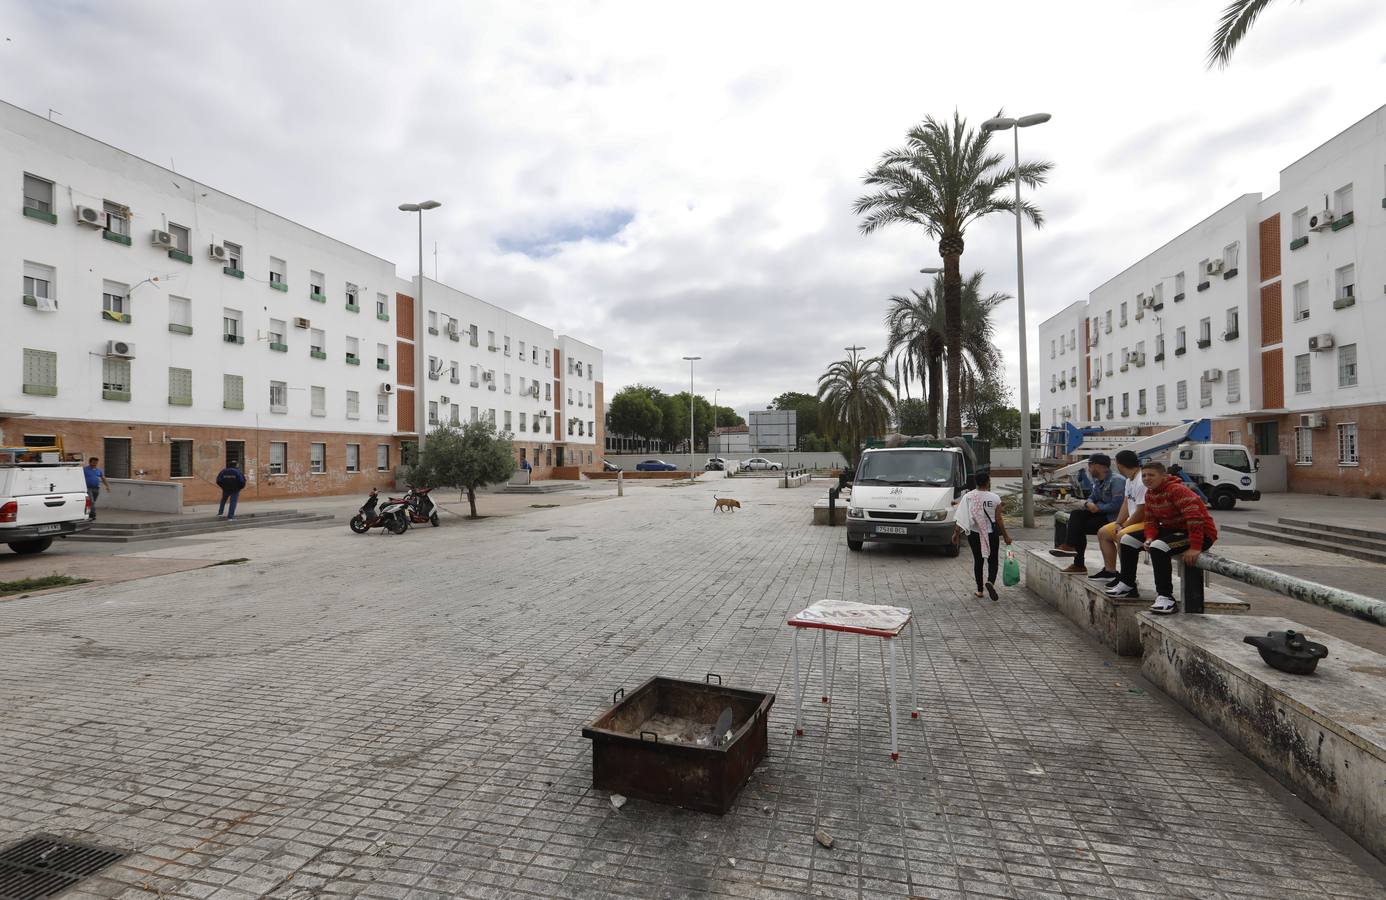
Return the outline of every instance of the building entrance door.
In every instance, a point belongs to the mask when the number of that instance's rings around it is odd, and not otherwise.
[[[564,447],[560,445],[556,449],[556,466],[560,467],[564,466]]]
[[[1255,448],[1255,453],[1259,456],[1279,455],[1278,432],[1278,421],[1257,422],[1252,425]]]
[[[104,438],[103,443],[103,450],[102,467],[108,478],[130,478],[131,446],[131,438]]]

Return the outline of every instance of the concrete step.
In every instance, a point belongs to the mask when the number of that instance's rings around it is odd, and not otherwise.
[[[1249,524],[1281,534],[1340,543],[1344,545],[1372,550],[1386,554],[1386,534],[1376,537],[1365,536],[1373,533],[1365,529],[1356,529],[1351,533],[1325,530],[1316,523],[1293,524],[1280,520],[1275,523],[1254,522]]]
[[[1341,536],[1313,537],[1258,528],[1254,522],[1243,525],[1224,524],[1220,526],[1220,531],[1248,535],[1279,543],[1307,548],[1377,563],[1386,564],[1386,552],[1346,545],[1341,542]]]
[[[535,482],[527,485],[520,485],[508,484],[493,491],[494,493],[511,494],[530,494],[535,495],[546,494],[564,491],[582,489],[583,485],[565,482]]]
[[[220,524],[221,519],[213,514],[179,516],[178,518],[140,522],[115,522],[99,519],[87,533],[104,534],[130,534],[155,532],[171,527],[182,527],[192,525]],[[285,509],[256,512],[243,512],[237,515],[236,521],[254,521],[261,522],[290,517],[306,515],[297,509]]]
[[[237,530],[329,522],[336,518],[330,514],[318,514],[301,513],[294,515],[259,516],[254,518],[238,516],[231,522],[215,519],[193,523],[166,525],[145,530],[108,533],[95,533],[95,529],[71,536],[67,540],[104,543],[125,543],[160,540]]]
[[[1346,526],[1301,519],[1281,517],[1276,520],[1279,524],[1304,528],[1311,528],[1332,533],[1365,538],[1378,541],[1386,545],[1386,531],[1368,529],[1355,526]]]

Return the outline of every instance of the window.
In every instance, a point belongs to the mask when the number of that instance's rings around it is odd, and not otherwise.
[[[244,386],[243,377],[238,375],[224,374],[223,379],[223,407],[227,409],[240,410],[244,408]]]
[[[1359,464],[1358,441],[1358,423],[1339,423],[1337,429],[1338,462],[1340,466],[1355,466]]]
[[[470,409],[470,421],[475,422],[479,420],[479,407],[472,406]]]
[[[287,442],[279,442],[271,441],[269,445],[270,449],[268,475],[284,475],[286,471],[287,451]]]
[[[1156,354],[1157,358],[1163,358],[1166,352],[1165,337],[1163,333],[1156,335]]]
[[[185,439],[173,439],[169,441],[170,453],[170,478],[186,478],[193,477],[193,441]]]
[[[285,341],[286,325],[285,320],[270,319],[269,323],[268,336],[269,341],[272,347],[275,345],[284,345]]]
[[[325,332],[321,329],[310,329],[310,350],[312,353],[325,355]]]
[[[1212,382],[1204,378],[1200,378],[1200,407],[1206,407],[1212,405]]]
[[[1057,342],[1055,339],[1051,339],[1051,359],[1056,358],[1057,350]]]
[[[479,373],[478,366],[473,365],[469,367],[469,385],[474,388],[479,386]]]
[[[1351,305],[1354,295],[1355,267],[1351,264],[1338,268],[1335,272],[1335,307]]]
[[[359,339],[348,335],[345,339],[345,348],[346,358],[348,362],[357,362],[359,359]]]
[[[552,383],[546,381],[544,387],[545,400],[552,400]]]
[[[438,413],[438,402],[434,401],[428,401],[428,425],[435,426],[439,424]]]
[[[1295,357],[1295,393],[1307,393],[1311,391],[1310,354],[1302,354]]]
[[[1121,396],[1122,400],[1121,409],[1121,414],[1123,418],[1128,417],[1130,413],[1129,410],[1129,392],[1123,392]]]
[[[593,380],[593,367],[589,364],[586,371],[588,380],[591,381]]]
[[[316,299],[325,299],[326,294],[325,289],[325,277],[323,273],[315,271],[310,271],[310,295]]]
[[[57,396],[57,352],[25,348],[23,352],[23,393],[47,396]]]
[[[23,179],[23,189],[24,207],[46,213],[52,213],[53,193],[53,182],[25,172]]]
[[[441,362],[437,357],[430,355],[428,358],[428,378],[431,380],[436,380],[440,377],[441,369]]]
[[[1204,258],[1198,263],[1197,270],[1200,278],[1206,278],[1207,268],[1209,262],[1209,258]],[[1207,281],[1200,281],[1198,286],[1201,291],[1207,285]]]
[[[1112,329],[1112,310],[1105,310],[1104,317],[1104,333],[1110,333]]]
[[[1292,226],[1291,230],[1292,240],[1296,240],[1307,238],[1308,234],[1308,221],[1309,213],[1307,208],[1302,208],[1292,214]]]
[[[1355,343],[1340,346],[1337,354],[1338,362],[1338,387],[1352,387],[1358,385],[1357,346]]]
[[[325,443],[314,442],[310,444],[310,471],[314,474],[324,474],[326,471],[326,460]]]
[[[449,424],[456,426],[461,424],[460,417],[460,408],[459,404],[450,404],[449,417]]]
[[[1294,321],[1300,321],[1310,317],[1309,283],[1307,281],[1294,284],[1293,291]]]
[[[348,309],[355,309],[359,308],[358,299],[359,290],[356,284],[348,282],[345,286],[345,295],[346,305]]]
[[[1147,390],[1143,388],[1138,390],[1137,409],[1137,415],[1145,415],[1147,411],[1146,401],[1147,395]]]
[[[1105,365],[1105,374],[1109,376],[1113,374],[1113,354],[1109,352],[1106,354]]]
[[[1335,191],[1334,198],[1333,211],[1335,218],[1340,218],[1353,212],[1353,185],[1350,183]]]
[[[56,309],[56,294],[54,290],[55,271],[52,267],[36,263],[25,261],[23,265],[23,295],[26,303],[33,298],[35,307],[46,309]]]
[[[1114,418],[1115,412],[1114,397],[1108,396],[1106,400],[1107,419],[1110,420]]]
[[[1234,404],[1240,402],[1240,369],[1229,369],[1226,374],[1226,388],[1227,392],[1226,397],[1227,402]]]
[[[191,333],[191,312],[190,299],[181,297],[169,296],[169,320],[170,330],[185,333]]]
[[[326,415],[325,403],[325,386],[310,386],[310,412],[312,416],[323,417]],[[273,385],[277,383],[272,382],[272,395],[271,404],[274,405],[273,396]]]
[[[389,369],[388,354],[388,345],[383,343],[377,343],[377,354],[376,358],[377,368],[384,369]]]
[[[538,348],[532,348],[532,361],[534,364],[538,364]]]
[[[469,326],[469,345],[475,347],[479,346],[478,327],[475,323]]]
[[[512,393],[511,374],[505,372],[504,377],[504,393],[508,394]]]
[[[1239,242],[1234,242],[1224,247],[1223,256],[1224,274],[1227,274],[1238,267],[1239,247]]]
[[[438,335],[438,312],[431,310],[427,312],[427,327],[430,334]]]
[[[348,443],[346,446],[346,471],[349,473],[356,473],[360,471],[360,445],[355,443]]]
[[[168,370],[169,392],[168,399],[169,405],[192,406],[192,369],[171,367]]]
[[[224,241],[223,246],[226,252],[227,258],[227,267],[236,270],[241,270],[242,253],[242,249],[240,245],[228,241]]]
[[[503,349],[504,355],[509,356],[511,355],[511,340],[509,335],[505,335],[503,338]]]
[[[1186,331],[1185,327],[1181,326],[1176,329],[1176,353],[1183,353],[1186,349]]]
[[[390,444],[377,444],[377,458],[376,465],[377,471],[388,471],[390,467]]]
[[[1101,419],[1104,405],[1104,400],[1098,397],[1095,401],[1095,419]],[[1051,410],[1051,422],[1056,425],[1058,420],[1057,410]]]
[[[1186,409],[1188,404],[1187,397],[1187,381],[1183,380],[1179,380],[1176,384],[1176,409],[1181,410]]]
[[[544,353],[544,366],[548,368],[551,364],[551,351],[547,350]]]
[[[1229,341],[1235,339],[1239,336],[1239,311],[1236,307],[1227,309],[1226,314],[1226,330],[1223,336],[1224,339]]]
[[[453,384],[460,384],[460,364],[455,360],[450,362],[450,382]],[[509,374],[505,377],[509,380]]]
[[[1295,459],[1296,465],[1312,465],[1312,429],[1297,427],[1295,431]]]
[[[287,412],[287,386],[285,382],[279,381],[271,381],[269,385],[269,401],[272,412],[279,413],[283,413]]]
[[[1156,412],[1161,413],[1166,411],[1166,386],[1162,384],[1156,386]]]
[[[513,432],[512,413],[509,409],[504,412],[504,431],[509,432]]]
[[[1163,306],[1163,280],[1154,286],[1153,291],[1154,304],[1157,306]]]
[[[130,307],[127,285],[109,280],[103,280],[103,311],[118,318],[130,314]]]
[[[131,366],[130,360],[112,357],[103,357],[103,391],[125,394],[124,399],[129,399]]]
[[[1058,387],[1058,377],[1057,373],[1051,373],[1051,392],[1057,391]]]
[[[522,361],[526,355],[526,345],[524,341],[518,341],[518,356]]]
[[[106,221],[106,230],[112,233],[128,237],[130,233],[130,211],[128,207],[122,204],[110,201],[103,201],[103,210]]]
[[[1181,271],[1175,275],[1175,293],[1182,296],[1185,292],[1185,273]]]
[[[240,311],[224,307],[223,314],[223,331],[225,342],[234,343],[239,343],[243,342],[241,326],[242,320],[242,315]]]
[[[1128,323],[1128,303],[1124,301],[1120,305],[1120,310],[1119,325],[1124,328]]]
[[[378,317],[388,318],[388,296],[383,293],[377,293],[376,304],[376,313]]]
[[[567,401],[568,405],[573,405],[573,390],[570,386],[567,390]]]
[[[286,284],[286,276],[287,266],[284,260],[273,257],[271,256],[269,264],[269,281],[271,285],[282,285]]]
[[[594,421],[589,420],[587,424],[587,431],[588,435],[595,435]],[[590,453],[589,455],[589,463],[590,461]]]
[[[1211,342],[1211,318],[1202,318],[1199,323],[1199,343],[1200,347],[1207,347]]]
[[[349,419],[360,419],[359,404],[359,392],[354,390],[348,390],[346,393],[346,417]]]
[[[377,417],[378,421],[389,421],[389,395],[384,393],[377,393]]]
[[[174,249],[184,253],[188,253],[190,244],[190,228],[169,222],[168,227],[168,232],[172,237]]]
[[[519,431],[522,433],[527,430],[526,419],[526,413],[522,411],[518,413],[518,423]]]

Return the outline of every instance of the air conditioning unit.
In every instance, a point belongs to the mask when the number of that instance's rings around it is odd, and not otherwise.
[[[1322,413],[1301,414],[1299,420],[1301,428],[1318,429],[1322,429],[1327,427],[1327,416]]]
[[[75,209],[76,220],[79,225],[83,225],[91,227],[104,228],[105,224],[103,212],[91,207],[79,205]]]
[[[309,319],[301,317],[294,317],[294,326],[301,329],[307,329],[310,327],[311,323]]]
[[[450,397],[446,395],[440,395],[438,398],[438,402],[442,404],[450,404]]]
[[[1143,353],[1131,353],[1131,360],[1134,365],[1139,367],[1145,365],[1146,361],[1146,355]]]
[[[1308,347],[1310,351],[1322,351],[1334,348],[1334,339],[1332,335],[1325,333],[1309,337]]]
[[[1216,382],[1221,380],[1223,374],[1221,369],[1215,368],[1204,370],[1202,377],[1205,382]]]
[[[1203,269],[1203,274],[1208,276],[1220,274],[1224,268],[1224,260],[1220,259],[1211,259],[1206,262]]]
[[[217,261],[225,261],[228,256],[226,248],[220,244],[211,244],[208,249],[208,253],[210,258]]]
[[[108,340],[106,347],[106,351],[105,355],[109,357],[128,358],[135,358],[135,345],[131,342],[115,340]]]
[[[1322,231],[1331,228],[1333,222],[1335,217],[1332,211],[1327,208],[1309,217],[1309,229],[1315,231]]]
[[[153,246],[165,249],[173,249],[175,246],[172,234],[166,231],[156,229],[152,231],[151,242]]]
[[[483,371],[482,374],[482,381],[487,382],[493,381],[495,375],[490,371]]]
[[[539,388],[538,384],[534,384],[529,390],[531,396],[537,399],[539,396]]]
[[[394,385],[390,383],[381,383],[379,387],[379,393],[384,394],[392,394],[396,391]]]

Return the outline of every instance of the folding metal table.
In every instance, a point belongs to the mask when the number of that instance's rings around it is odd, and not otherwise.
[[[899,760],[896,718],[895,640],[909,628],[906,655],[911,684],[912,718],[917,719],[919,715],[915,659],[915,633],[911,609],[835,600],[823,600],[815,603],[788,619],[787,624],[794,628],[792,649],[795,693],[795,736],[802,736],[802,702],[811,678],[816,643],[811,636],[808,665],[801,682],[798,642],[800,629],[816,629],[820,631],[823,660],[823,684],[822,703],[830,702],[834,673],[828,654],[828,632],[881,638],[883,658],[888,656],[886,686],[891,744],[890,760]]]

